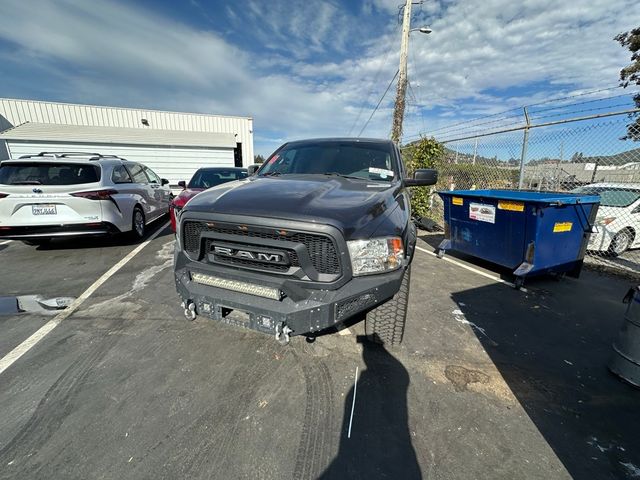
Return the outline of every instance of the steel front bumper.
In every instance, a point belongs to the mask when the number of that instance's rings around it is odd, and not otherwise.
[[[287,325],[292,331],[291,335],[315,333],[340,323],[389,299],[399,290],[405,268],[388,273],[354,278],[335,290],[306,289],[284,277],[228,269],[187,260],[183,254],[177,253],[175,279],[178,292],[186,306],[192,304],[196,314],[217,320],[270,334],[276,333],[276,329]],[[249,290],[254,289],[264,294],[258,287],[262,287],[280,292],[280,299],[267,298],[253,294],[231,290],[227,287]],[[193,280],[194,274],[197,279],[215,278],[227,281],[224,288],[198,283]]]

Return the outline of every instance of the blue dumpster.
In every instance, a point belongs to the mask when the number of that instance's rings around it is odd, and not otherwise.
[[[569,193],[517,191],[509,190],[460,190],[437,192],[444,201],[445,239],[440,245],[438,255],[442,256],[449,249],[477,257],[514,270],[517,288],[522,285],[525,277],[547,273],[562,274],[578,277],[580,272],[590,233],[595,220],[600,199],[598,195],[585,195]]]

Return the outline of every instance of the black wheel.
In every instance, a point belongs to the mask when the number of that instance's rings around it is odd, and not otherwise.
[[[609,252],[614,256],[619,256],[629,249],[633,241],[634,237],[632,232],[628,230],[622,230],[616,234],[612,240],[610,245]]]
[[[367,313],[365,321],[365,332],[369,339],[377,343],[389,345],[397,345],[401,343],[403,338],[405,327],[408,304],[410,285],[410,266],[405,273],[399,291],[389,300]]]
[[[131,235],[136,239],[141,239],[144,237],[146,230],[145,216],[142,210],[138,205],[134,209],[132,219],[132,228]]]
[[[46,245],[51,242],[51,238],[43,238],[41,239],[22,240],[22,244],[23,243],[30,246],[39,246]]]

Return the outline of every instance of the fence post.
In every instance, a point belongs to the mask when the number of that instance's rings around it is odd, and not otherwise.
[[[520,191],[523,187],[526,155],[527,155],[528,141],[530,121],[526,105],[524,108],[524,113],[526,124],[524,131],[523,141],[521,154],[520,167],[518,188]]]

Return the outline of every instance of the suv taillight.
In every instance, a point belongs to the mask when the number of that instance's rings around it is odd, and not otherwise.
[[[112,195],[116,194],[119,192],[110,188],[106,190],[99,190],[82,192],[72,193],[71,196],[89,199],[92,200],[113,200]]]

